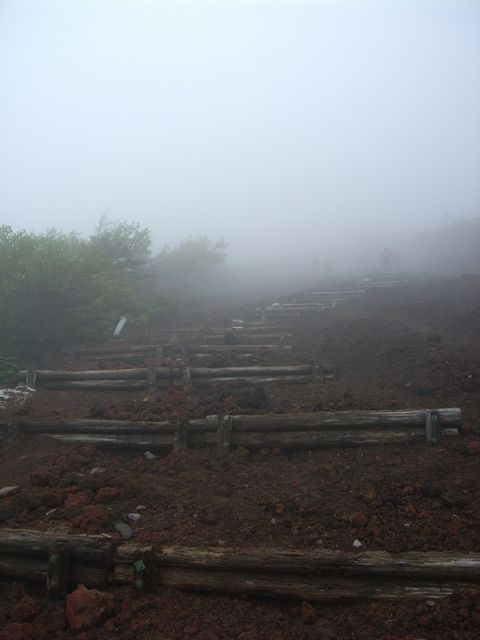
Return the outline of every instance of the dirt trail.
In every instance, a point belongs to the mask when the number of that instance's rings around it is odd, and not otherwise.
[[[444,439],[435,450],[424,445],[325,450],[286,455],[278,451],[236,451],[222,460],[207,450],[193,450],[182,456],[172,454],[148,460],[141,454],[103,452],[91,447],[68,447],[40,437],[23,442],[5,443],[0,450],[0,486],[19,485],[17,493],[0,501],[0,526],[22,528],[68,528],[73,532],[113,534],[114,523],[135,511],[142,515],[137,522],[129,522],[135,541],[197,545],[270,545],[351,550],[354,539],[360,539],[364,549],[480,551],[479,438],[473,432],[480,424],[480,283],[466,278],[373,292],[317,315],[292,321],[294,350],[280,355],[284,363],[325,362],[335,365],[337,379],[324,383],[247,388],[172,390],[164,392],[94,392],[37,390],[29,404],[19,412],[5,412],[1,419],[20,421],[89,417],[141,420],[193,418],[219,412],[266,413],[320,410],[417,408],[459,406],[465,415],[465,433],[460,439]],[[436,603],[318,606],[170,592],[140,596],[125,588],[114,591],[109,616],[76,638],[193,638],[197,640],[275,638],[365,639],[480,638],[480,597],[469,593]],[[26,586],[3,585],[0,638],[66,638],[73,636],[60,603],[43,606],[38,593],[29,588],[39,611],[24,597]],[[41,366],[78,368],[79,363],[54,355]],[[260,354],[255,361],[261,365],[280,361],[273,354]],[[217,313],[239,317],[246,309],[224,309]],[[81,361],[81,368],[102,368],[100,361]],[[230,356],[214,357],[214,365],[231,364]],[[165,362],[151,358],[146,365],[159,365]],[[126,366],[120,361],[107,366]]]

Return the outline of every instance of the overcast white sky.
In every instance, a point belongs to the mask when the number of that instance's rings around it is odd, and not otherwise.
[[[149,226],[158,245],[198,232],[227,239],[233,253],[279,250],[287,244],[308,249],[316,243],[361,229],[414,229],[437,225],[448,215],[480,215],[480,4],[479,0],[423,1],[245,1],[0,0],[0,223],[40,230],[53,226],[88,233],[107,208],[112,219],[135,220]]]

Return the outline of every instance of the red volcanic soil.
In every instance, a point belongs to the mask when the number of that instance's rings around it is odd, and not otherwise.
[[[320,362],[334,365],[337,379],[316,384],[181,390],[171,389],[165,392],[96,392],[37,390],[25,407],[6,409],[0,416],[2,422],[91,417],[137,420],[195,418],[218,412],[255,413],[286,413],[321,410],[461,407],[464,417],[464,433],[458,438],[444,438],[435,449],[424,444],[323,450],[287,454],[277,450],[250,451],[241,448],[220,459],[213,450],[199,449],[147,459],[142,452],[107,452],[88,446],[63,445],[43,437],[4,442],[0,450],[0,487],[18,485],[17,492],[0,500],[0,526],[9,528],[66,529],[72,532],[115,534],[114,524],[134,512],[142,516],[130,524],[134,541],[156,544],[273,546],[351,550],[354,539],[360,540],[364,550],[410,551],[445,550],[480,552],[480,437],[475,434],[480,426],[480,282],[475,278],[461,278],[375,291],[320,314],[292,320],[293,350],[279,355],[259,354],[254,360],[257,364]],[[470,639],[480,638],[480,595],[466,591],[446,600],[328,605],[197,594],[168,590],[143,596],[126,587],[102,593],[79,589],[65,602],[46,604],[41,591],[26,584],[1,584],[0,639],[111,638],[223,640],[366,639],[412,640],[445,638]],[[70,369],[134,366],[127,362],[72,361],[64,356],[53,356],[38,365]],[[220,310],[223,315],[240,316],[253,308]],[[212,365],[233,364],[232,358],[214,357]],[[146,364],[169,364],[151,358]]]

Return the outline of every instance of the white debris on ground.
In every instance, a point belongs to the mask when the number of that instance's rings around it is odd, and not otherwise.
[[[36,390],[26,385],[19,385],[15,388],[0,388],[0,411],[6,408],[7,404],[13,403],[16,406],[21,406],[25,404],[35,391]]]

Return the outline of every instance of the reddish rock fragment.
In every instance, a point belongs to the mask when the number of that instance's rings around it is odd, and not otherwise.
[[[32,620],[36,616],[40,613],[40,607],[38,603],[30,596],[27,593],[14,607],[11,613],[11,617],[12,621],[17,622],[27,622]]]
[[[303,602],[301,611],[302,621],[306,624],[313,624],[316,619],[316,610],[311,604],[307,602]]]
[[[95,500],[98,502],[106,503],[110,502],[119,496],[120,490],[118,487],[104,487],[100,489],[96,492]]]
[[[91,491],[83,491],[85,492],[80,492],[76,494],[69,495],[65,501],[65,509],[69,509],[73,510],[81,507],[91,501],[93,494]]]
[[[355,512],[351,517],[350,521],[352,525],[353,526],[357,528],[364,527],[368,524],[368,519],[366,515],[362,512]]]
[[[85,506],[80,514],[71,519],[71,523],[82,531],[88,533],[95,533],[99,529],[106,526],[109,521],[109,514],[106,508],[100,504],[93,504]]]
[[[7,625],[0,632],[0,640],[33,640],[34,636],[33,632],[32,625],[25,623],[14,622]]]
[[[113,612],[115,608],[112,595],[95,589],[88,589],[83,585],[79,585],[76,590],[67,596],[65,614],[71,629],[78,632],[94,628],[103,622]]]

